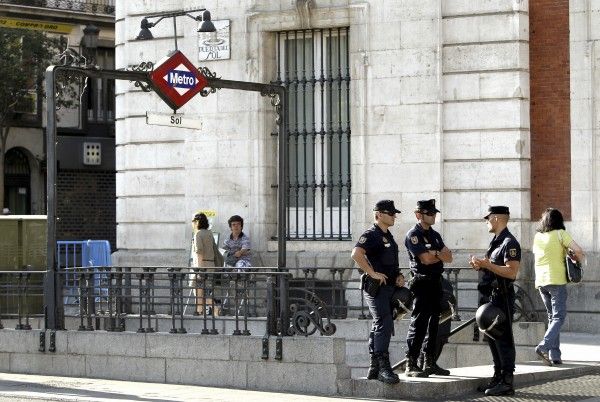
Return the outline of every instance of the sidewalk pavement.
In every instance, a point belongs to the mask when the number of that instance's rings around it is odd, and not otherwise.
[[[249,402],[262,401],[300,402],[355,401],[360,398],[349,399],[231,389],[155,383],[146,383],[93,379],[0,373],[0,401],[128,401],[145,402],[168,401],[240,401]],[[501,401],[567,401],[600,402],[600,365],[596,371],[574,378],[564,378],[541,382],[517,388],[515,397],[502,397]],[[561,338],[561,347],[564,361],[596,362],[600,363],[600,339],[598,335],[572,333],[562,333]],[[500,398],[486,397],[480,394],[471,394],[451,399],[455,401],[498,401]],[[439,400],[448,400],[441,395]],[[432,377],[433,381],[441,381]],[[308,392],[311,384],[307,384]]]
[[[560,334],[561,342],[562,360],[579,361],[589,361],[600,362],[600,335],[594,334],[567,332],[564,332]]]

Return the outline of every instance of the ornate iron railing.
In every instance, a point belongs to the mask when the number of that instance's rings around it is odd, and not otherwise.
[[[355,268],[304,268],[284,272],[271,268],[251,268],[241,273],[224,268],[208,270],[203,268],[161,267],[82,267],[59,271],[63,285],[62,311],[64,329],[122,331],[216,334],[221,333],[236,335],[264,334],[284,336],[321,334],[330,336],[336,332],[332,320],[351,318],[366,319],[370,316],[359,288],[359,271]],[[0,329],[3,319],[18,329],[31,329],[30,320],[44,318],[43,293],[44,271],[0,271]],[[446,268],[446,277],[453,285],[456,303],[453,320],[461,320],[459,313],[472,316],[478,305],[477,279],[470,268]],[[532,300],[525,289],[515,285],[517,300],[514,320],[538,321],[538,317]]]
[[[97,14],[114,15],[115,11],[115,4],[114,0],[0,0],[0,4],[8,4],[28,6],[64,10]]]

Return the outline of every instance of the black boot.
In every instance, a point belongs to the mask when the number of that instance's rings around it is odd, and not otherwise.
[[[379,363],[377,357],[372,352],[370,355],[370,366],[367,375],[367,379],[372,380],[372,379],[376,379],[378,378],[379,370]]]
[[[389,384],[395,384],[399,382],[399,377],[392,371],[389,359],[389,353],[378,353],[377,357],[379,368],[379,372],[377,378],[380,381]]]
[[[420,353],[418,358],[416,362],[417,366],[420,370],[423,370],[424,368],[425,355],[422,351],[422,353]]]
[[[513,386],[513,372],[502,372],[502,380],[495,386],[486,390],[485,393],[486,396],[514,395],[515,392]]]
[[[501,371],[495,369],[493,375],[486,384],[478,386],[477,389],[478,392],[485,392],[487,389],[495,387],[502,379]]]
[[[409,356],[407,356],[405,375],[408,377],[428,377],[428,375],[420,369],[417,365],[416,359],[413,358]]]
[[[430,375],[448,376],[450,375],[450,371],[446,369],[439,367],[433,357],[431,357],[425,356],[423,371],[429,376]]]

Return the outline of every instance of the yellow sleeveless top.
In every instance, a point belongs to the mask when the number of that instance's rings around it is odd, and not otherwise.
[[[535,287],[550,285],[563,285],[567,283],[566,271],[564,262],[566,255],[566,249],[572,240],[572,236],[566,231],[561,229],[543,233],[537,232],[534,238],[532,250],[535,258]]]

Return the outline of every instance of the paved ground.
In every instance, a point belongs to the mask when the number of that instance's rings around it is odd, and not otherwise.
[[[571,401],[600,402],[600,367],[595,373],[574,378],[569,378],[557,380],[549,382],[533,384],[528,386],[518,388],[514,396],[508,397],[488,397],[478,394],[467,395],[461,398],[449,400],[441,399],[449,402],[476,401],[504,401],[509,402],[516,401],[538,402]]]
[[[0,374],[0,401],[123,401],[147,402],[170,401],[194,401],[253,402],[257,401],[306,402],[326,402],[349,401],[358,399],[348,399],[262,392],[216,388],[162,384],[142,383],[59,377],[7,374]],[[514,397],[486,397],[479,394],[466,395],[461,398],[449,400],[441,397],[439,401],[459,402],[468,401],[505,401],[550,402],[567,401],[600,402],[600,367],[595,373],[575,378],[563,379],[519,388]]]
[[[299,395],[180,385],[128,382],[77,378],[57,377],[0,373],[0,401],[125,401],[146,402],[169,401],[216,401],[239,402],[270,401],[293,402],[297,401],[314,402],[357,400]],[[486,397],[479,394],[464,395],[451,401],[526,401],[530,402],[545,401],[555,402],[566,401],[600,402],[600,365],[595,372],[575,378],[562,378],[557,380],[520,387],[514,397]],[[596,335],[565,333],[562,337],[563,360],[600,362],[600,336]],[[441,397],[440,401],[448,399]]]

